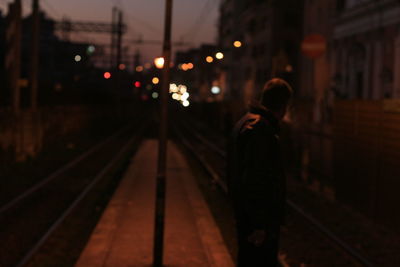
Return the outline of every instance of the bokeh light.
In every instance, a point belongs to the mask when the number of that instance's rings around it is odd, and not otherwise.
[[[239,41],[234,41],[233,46],[234,44],[234,47],[238,48],[242,46],[242,43]]]
[[[111,77],[111,73],[109,72],[105,72],[103,76],[104,76],[105,79],[110,79]]]
[[[156,67],[156,68],[161,69],[163,68],[164,64],[165,61],[163,57],[158,57],[154,59],[154,63]]]
[[[214,94],[219,94],[221,90],[220,89],[218,86],[214,86],[211,88],[211,92]]]
[[[216,58],[220,60],[224,58],[224,54],[221,52],[217,52],[215,56]]]

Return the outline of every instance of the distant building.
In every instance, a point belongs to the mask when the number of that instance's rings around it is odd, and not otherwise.
[[[332,62],[335,71],[334,78],[338,92],[347,98],[351,99],[355,98],[362,99],[376,99],[400,97],[400,2],[397,0],[382,0],[378,1],[370,0],[352,0],[344,1],[342,0],[338,2],[339,12],[335,21],[334,36],[334,49],[336,62]]]
[[[79,43],[60,40],[55,31],[55,21],[48,17],[42,11],[40,14],[39,62],[39,76],[38,99],[40,105],[57,104],[56,98],[63,102],[68,101],[66,95],[74,95],[73,90],[80,94],[78,87],[79,83],[85,83],[85,87],[92,80],[94,75],[90,76],[94,69],[91,60],[91,55],[94,53],[88,49],[91,44],[85,43]],[[21,61],[21,74],[20,78],[22,82],[21,91],[21,107],[26,108],[30,106],[30,92],[29,83],[31,52],[32,26],[32,15],[22,18]],[[7,49],[5,47],[5,31],[7,27],[7,22],[0,12],[0,60],[1,64],[0,69],[0,104],[3,106],[10,106],[11,102],[11,92],[5,82],[7,73],[4,69],[5,65],[4,58]],[[68,91],[63,96],[60,91]]]
[[[299,46],[301,38],[301,33],[299,25],[301,25],[303,1],[294,0],[276,1],[267,1],[255,0],[249,1],[225,0],[221,3],[220,10],[219,33],[219,45],[226,56],[222,63],[222,76],[225,80],[227,97],[238,100],[245,106],[252,99],[257,97],[267,79],[278,76],[285,78],[296,88],[298,83],[299,51]],[[234,41],[241,41],[241,47],[234,47]]]

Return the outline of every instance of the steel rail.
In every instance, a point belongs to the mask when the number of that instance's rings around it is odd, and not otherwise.
[[[121,158],[135,142],[137,142],[146,128],[147,125],[141,128],[138,133],[127,142],[119,151],[107,165],[103,168],[101,170],[92,181],[91,183],[87,185],[83,191],[78,195],[72,203],[52,225],[36,243],[25,255],[16,266],[19,267],[25,266],[32,258],[48,239],[54,232],[64,221],[81,202],[88,194],[92,189],[109,171]]]
[[[312,216],[308,214],[302,209],[292,201],[288,199],[286,202],[289,207],[299,214],[315,228],[321,233],[338,246],[346,253],[356,260],[364,266],[370,267],[375,266],[370,260],[363,256],[357,251],[349,245],[344,241],[338,237],[330,230],[326,228],[323,224],[318,221]],[[221,186],[221,189],[225,192],[223,193],[228,193],[226,184],[210,165],[207,163],[205,158],[197,153],[194,148],[177,128],[175,128],[176,132],[180,137],[183,143],[192,153],[196,158],[202,165],[216,183]],[[203,143],[204,144],[214,151],[220,150],[214,144],[208,141]],[[198,140],[205,140],[204,136]]]
[[[220,156],[223,158],[227,157],[226,156],[226,152],[222,149],[218,147],[210,141],[206,139],[197,132],[194,132],[190,134],[194,136],[198,139],[198,140],[202,142],[208,146],[215,152]],[[185,122],[184,126],[186,129],[190,129],[190,127]]]
[[[212,178],[213,182],[219,185],[224,192],[224,193],[228,193],[228,189],[226,183],[224,183],[221,179],[221,178],[214,170],[211,166],[211,165],[207,163],[206,159],[201,155],[200,154],[195,152],[195,148],[184,138],[183,134],[176,129],[175,130],[177,134],[178,134],[180,138],[182,143],[189,149],[196,158],[198,160],[199,160]]]
[[[15,198],[4,205],[0,209],[0,216],[1,216],[10,209],[23,200],[27,198],[36,192],[44,186],[59,176],[72,168],[92,154],[111,141],[129,128],[127,125],[109,137],[105,140],[95,145],[87,151],[82,154],[59,169],[40,182],[34,185]]]

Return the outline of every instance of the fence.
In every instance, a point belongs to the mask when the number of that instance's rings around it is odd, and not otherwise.
[[[400,112],[398,100],[371,101],[339,101],[335,103],[334,126],[334,170],[336,197],[341,201],[347,203],[371,217],[379,221],[397,228],[400,222],[400,214],[396,211],[400,202],[400,195],[398,191],[400,187]]]

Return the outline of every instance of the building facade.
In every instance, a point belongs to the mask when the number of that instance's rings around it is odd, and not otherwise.
[[[299,46],[301,35],[299,28],[301,24],[303,1],[271,1],[249,0],[245,1],[231,0],[226,0],[221,3],[220,9],[219,38],[218,46],[225,52],[226,60],[221,63],[220,73],[224,80],[227,99],[239,100],[244,107],[253,99],[258,97],[265,82],[269,79],[276,76],[286,78],[296,89],[298,82],[299,52]],[[241,47],[234,47],[235,41],[241,41]]]
[[[400,52],[400,3],[396,0],[383,0],[379,1],[367,0],[350,0],[346,1],[340,1],[340,9],[335,20],[334,35],[333,33],[335,60],[331,63],[335,71],[334,77],[338,91],[344,96],[349,99],[372,99],[395,98],[400,97]]]

